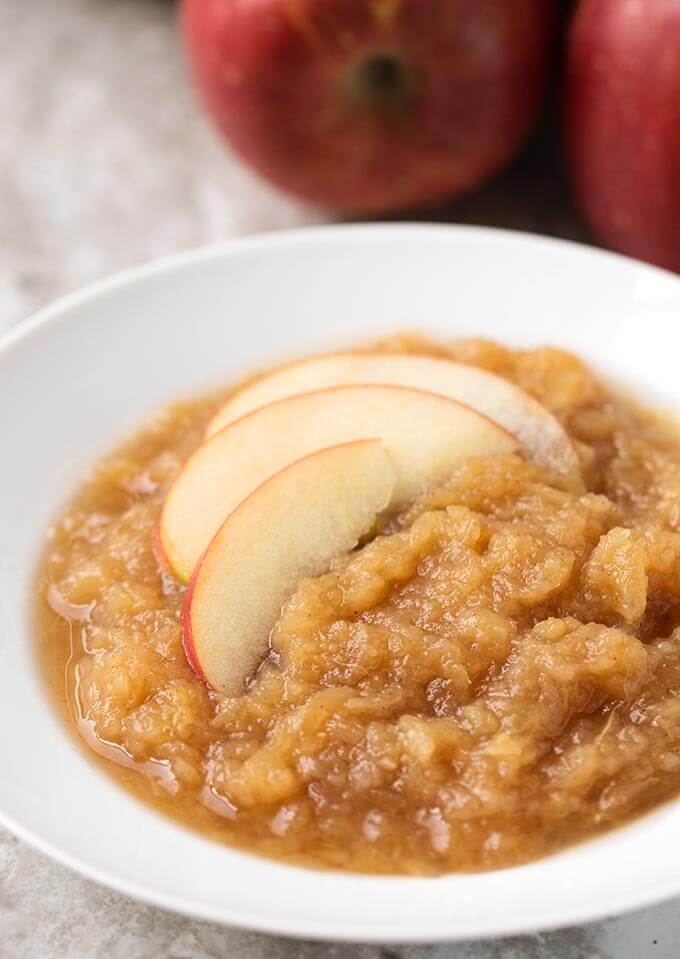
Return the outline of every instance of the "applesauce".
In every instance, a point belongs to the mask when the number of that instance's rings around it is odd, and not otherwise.
[[[365,872],[428,875],[457,870],[486,870],[526,862],[630,819],[680,791],[680,437],[674,424],[609,390],[578,358],[553,348],[516,352],[485,341],[460,341],[446,346],[403,335],[383,345],[391,350],[446,356],[496,372],[523,387],[558,417],[577,449],[584,484],[549,474],[515,454],[472,458],[458,467],[444,485],[426,492],[358,549],[334,561],[328,574],[300,581],[272,629],[268,653],[240,696],[228,697],[206,687],[189,668],[182,646],[183,587],[159,567],[154,550],[154,531],[165,494],[223,397],[208,398],[163,410],[135,438],[98,463],[51,530],[39,574],[37,622],[41,666],[58,707],[108,773],[153,807],[219,841],[260,854],[301,864]]]

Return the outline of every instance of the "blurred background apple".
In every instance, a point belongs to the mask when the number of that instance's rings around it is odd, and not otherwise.
[[[193,71],[210,113],[231,144],[254,168],[279,186],[304,199],[346,212],[375,213],[429,203],[474,187],[509,160],[526,137],[543,102],[550,61],[555,53],[556,0],[301,0],[293,5],[287,0],[184,0],[182,22]]]
[[[574,194],[597,237],[608,246],[680,273],[680,2],[676,0],[580,0],[569,34],[566,85],[565,141]]]

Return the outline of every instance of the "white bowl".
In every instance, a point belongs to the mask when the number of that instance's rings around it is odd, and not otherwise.
[[[62,301],[7,336],[0,347],[1,552],[0,727],[3,731],[0,819],[18,835],[89,877],[137,897],[184,913],[276,933],[364,941],[435,941],[518,933],[585,921],[680,893],[680,803],[670,803],[629,826],[528,866],[478,875],[452,875],[439,879],[377,878],[293,868],[229,850],[181,828],[132,799],[92,764],[61,724],[38,679],[29,617],[35,560],[51,516],[95,457],[134,430],[161,404],[229,380],[268,362],[411,327],[442,336],[483,335],[513,344],[553,343],[571,347],[646,396],[680,407],[680,279],[626,259],[561,242],[481,229],[401,225],[320,228],[255,238],[189,254],[118,277]]]

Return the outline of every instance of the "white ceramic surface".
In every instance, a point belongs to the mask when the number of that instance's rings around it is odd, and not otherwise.
[[[360,877],[292,868],[223,849],[161,818],[124,793],[90,763],[58,721],[40,686],[33,655],[30,616],[33,567],[50,518],[93,458],[134,429],[161,404],[210,387],[271,361],[410,327],[441,336],[485,335],[514,344],[554,343],[576,349],[606,372],[653,399],[680,409],[680,279],[622,258],[557,241],[473,228],[387,225],[322,228],[255,238],[183,256],[115,278],[62,301],[6,337],[0,345],[0,622],[0,726],[3,730],[0,819],[23,838],[94,879],[145,900],[186,913],[268,931],[308,937],[405,942],[481,937],[566,925],[617,912],[679,893],[680,803],[672,803],[628,827],[529,866],[479,875],[425,879]]]

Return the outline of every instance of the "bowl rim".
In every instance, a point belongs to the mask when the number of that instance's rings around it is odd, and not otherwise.
[[[472,238],[488,236],[527,246],[549,246],[587,259],[598,258],[603,262],[625,264],[677,282],[679,277],[672,272],[621,253],[583,242],[524,230],[466,224],[419,221],[376,221],[365,223],[333,223],[265,231],[205,244],[155,258],[111,273],[57,297],[31,313],[25,318],[14,322],[0,336],[0,352],[10,349],[14,344],[35,334],[43,325],[59,321],[69,310],[126,286],[200,262],[227,257],[247,250],[272,249],[282,246],[312,244],[320,239],[338,237],[389,236],[396,233],[413,236],[455,234]]]

